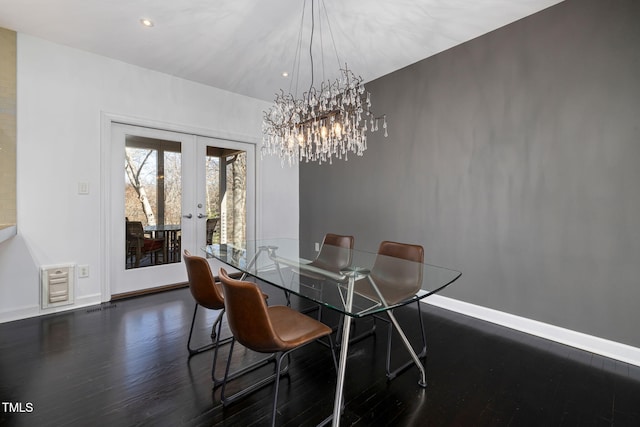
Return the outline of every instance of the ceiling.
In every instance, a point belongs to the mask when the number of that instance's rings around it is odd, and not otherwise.
[[[0,0],[0,26],[114,59],[256,98],[271,101],[280,88],[297,92],[292,69],[302,21],[303,0]],[[338,69],[336,55],[367,82],[517,20],[560,2],[560,0],[324,0],[331,30],[323,23],[322,37],[324,55],[318,50],[314,54],[316,80],[324,75],[325,79],[332,78]],[[299,87],[308,87],[309,63],[310,6],[307,4],[303,34]],[[143,27],[139,21],[147,17],[155,23],[151,28]],[[325,58],[325,74],[319,67],[321,57]],[[321,37],[316,24],[316,42]],[[335,50],[331,43],[331,33],[335,44]],[[289,77],[281,76],[287,70]]]

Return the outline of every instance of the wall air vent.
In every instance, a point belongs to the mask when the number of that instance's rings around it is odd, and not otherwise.
[[[41,266],[41,289],[42,295],[41,304],[43,309],[64,305],[73,304],[74,299],[75,267],[72,263],[63,265]]]

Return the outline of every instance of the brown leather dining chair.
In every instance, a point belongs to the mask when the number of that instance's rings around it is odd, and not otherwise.
[[[234,337],[229,352],[224,380],[221,392],[221,401],[224,406],[275,381],[271,424],[275,426],[280,376],[288,372],[289,363],[282,369],[282,360],[286,355],[288,360],[291,352],[313,341],[326,336],[331,340],[331,328],[322,323],[287,306],[267,306],[261,292],[255,283],[231,279],[222,267],[218,273],[223,286],[228,323]],[[272,353],[276,355],[276,365],[273,374],[254,384],[230,396],[224,396],[234,347],[236,341],[248,349],[260,353]],[[333,344],[331,345],[334,367],[336,363]]]
[[[183,255],[187,272],[189,287],[191,293],[195,301],[195,306],[191,323],[187,345],[188,351],[190,356],[206,351],[219,344],[219,341],[214,342],[197,348],[192,348],[191,343],[198,307],[201,306],[210,310],[219,310],[220,312],[212,326],[211,335],[212,340],[219,336],[216,330],[216,326],[220,325],[224,314],[224,297],[221,283],[215,280],[209,264],[205,258],[197,256],[193,256],[188,250],[184,250]]]
[[[187,345],[189,357],[214,348],[214,353],[211,376],[215,388],[222,384],[223,380],[216,378],[215,371],[219,346],[232,342],[233,336],[221,339],[221,332],[222,322],[225,312],[225,305],[222,285],[213,275],[209,263],[205,258],[193,255],[185,249],[183,255],[187,271],[190,291],[195,301],[195,305]],[[212,310],[219,310],[219,314],[212,326],[211,335],[212,343],[196,348],[190,347],[197,313],[199,306]],[[231,375],[234,378],[264,365],[270,361],[266,360],[257,364],[251,365]],[[240,277],[242,273],[233,273],[232,277]],[[263,299],[268,299],[267,295],[261,293]]]
[[[351,251],[354,246],[354,237],[352,236],[327,233],[325,235],[319,252],[315,259],[310,264],[310,265],[337,273],[351,264],[352,253]],[[347,249],[349,250],[339,251],[332,250],[332,247]],[[306,274],[310,273],[302,273]]]
[[[384,296],[388,305],[393,305],[415,294],[420,290],[422,282],[424,255],[424,250],[422,246],[418,245],[386,241],[382,241],[379,247],[376,259],[370,273],[370,276]],[[392,379],[414,362],[410,360],[391,372],[391,356],[393,329],[389,323],[388,332],[386,367],[387,378]],[[356,281],[354,289],[355,293],[375,301],[380,301],[379,296],[367,278]],[[421,311],[421,301],[416,301],[423,345],[422,350],[418,355],[419,359],[426,356],[426,336]],[[393,258],[412,261],[408,263],[394,262]],[[389,322],[385,317],[374,316],[374,318]],[[374,327],[369,333],[375,330],[375,322]]]
[[[323,241],[317,256],[307,265],[336,273],[338,273],[351,264],[352,254],[352,250],[354,246],[354,237],[352,236],[328,233],[324,236]],[[293,271],[301,276],[300,285],[322,292],[320,284],[326,279],[326,277],[308,270],[301,269]],[[302,311],[306,313],[313,311],[318,310],[318,320],[321,319],[321,306],[315,306]],[[287,300],[289,304],[289,297],[287,294]]]

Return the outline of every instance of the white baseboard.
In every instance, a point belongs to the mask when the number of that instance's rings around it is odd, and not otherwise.
[[[437,295],[433,295],[424,299],[423,302],[442,308],[503,326],[550,340],[634,365],[640,366],[640,348],[633,347],[628,345],[608,340],[518,316],[484,307]]]
[[[16,309],[0,311],[0,323],[4,323],[44,315],[67,311],[99,304],[101,303],[101,294],[95,294],[76,298],[73,304],[46,309],[41,309],[39,305],[26,306]]]
[[[24,306],[16,309],[6,310],[0,311],[0,323],[4,323],[23,319],[38,316],[40,313],[40,309],[39,305],[33,305],[29,306]]]

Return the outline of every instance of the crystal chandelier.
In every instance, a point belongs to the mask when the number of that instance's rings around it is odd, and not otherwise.
[[[279,155],[282,164],[295,165],[298,161],[327,162],[332,163],[333,158],[348,160],[349,151],[361,157],[367,148],[367,131],[376,132],[381,120],[385,138],[388,137],[386,115],[376,116],[372,113],[370,94],[365,91],[362,78],[354,74],[346,65],[340,69],[340,77],[332,81],[322,81],[318,90],[313,85],[314,72],[312,51],[315,27],[314,4],[316,0],[311,0],[311,31],[309,51],[311,66],[311,83],[308,91],[299,98],[282,90],[275,97],[274,105],[263,115],[263,143],[261,149],[262,155]],[[300,49],[295,60],[300,64]]]

